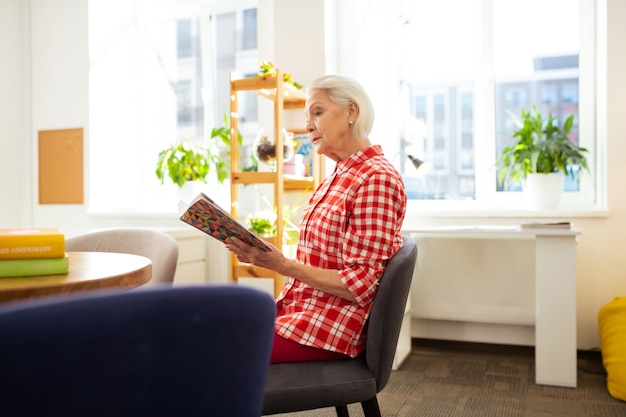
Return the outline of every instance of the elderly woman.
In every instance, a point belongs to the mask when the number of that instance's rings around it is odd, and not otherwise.
[[[401,176],[385,157],[379,145],[372,145],[368,136],[372,128],[374,117],[373,105],[361,85],[349,77],[330,75],[315,80],[308,88],[305,110],[306,128],[315,151],[336,162],[334,170],[316,189],[303,213],[296,260],[288,259],[274,246],[267,252],[254,248],[235,238],[230,239],[227,246],[240,260],[269,269],[289,277],[276,301],[277,312],[271,363],[339,359],[358,356],[365,348],[365,325],[386,263],[402,246],[401,228],[406,208],[406,194]]]

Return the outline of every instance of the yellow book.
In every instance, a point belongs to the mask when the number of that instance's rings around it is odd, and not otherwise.
[[[12,229],[0,229],[0,259],[22,259],[45,258],[61,258],[65,256],[65,235],[57,228],[14,228]]]

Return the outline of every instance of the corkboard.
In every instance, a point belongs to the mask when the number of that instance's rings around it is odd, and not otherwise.
[[[78,127],[73,129],[51,130],[39,131],[38,138],[39,180],[39,204],[83,204],[84,200],[83,186],[84,182],[83,167],[83,129]]]

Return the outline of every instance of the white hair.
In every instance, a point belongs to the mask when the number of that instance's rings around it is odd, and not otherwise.
[[[372,129],[374,118],[374,107],[367,93],[360,83],[350,77],[337,75],[327,75],[316,79],[307,88],[309,94],[315,90],[322,90],[326,91],[332,101],[341,106],[347,108],[351,102],[356,104],[358,108],[358,114],[352,126],[354,134],[359,140],[366,140]]]

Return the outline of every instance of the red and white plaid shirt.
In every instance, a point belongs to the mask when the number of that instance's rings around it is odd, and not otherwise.
[[[386,263],[402,246],[401,226],[405,215],[407,197],[401,176],[384,156],[380,145],[374,145],[338,163],[333,173],[322,182],[311,198],[301,220],[297,257],[300,263],[327,269],[337,269],[341,280],[356,298],[356,302],[332,295],[292,278],[284,286],[277,300],[276,332],[282,337],[306,345],[346,354],[354,358],[363,351],[365,343],[365,324]]]

